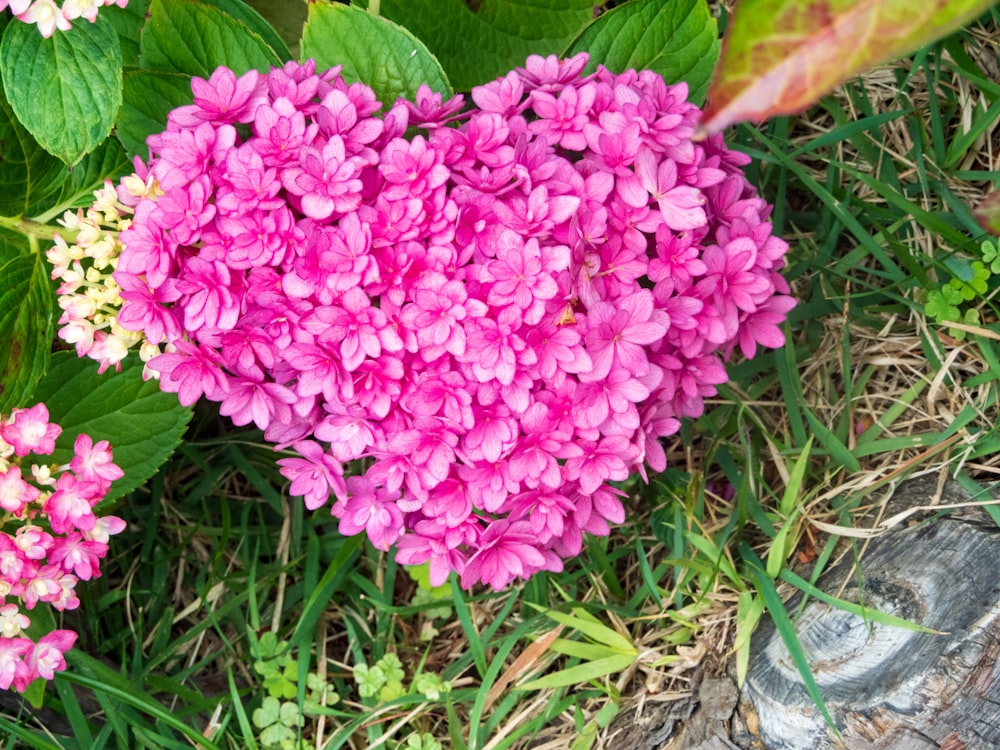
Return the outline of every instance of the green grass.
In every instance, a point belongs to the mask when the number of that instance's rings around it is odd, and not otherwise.
[[[729,367],[732,378],[701,418],[689,421],[668,448],[670,468],[662,475],[627,483],[629,520],[608,539],[592,539],[580,559],[506,592],[425,591],[388,556],[355,539],[342,539],[328,514],[307,512],[290,498],[259,433],[235,431],[204,410],[182,449],[149,484],[117,507],[130,529],[115,540],[102,578],[81,587],[82,607],[63,619],[81,634],[67,670],[47,689],[41,709],[8,701],[0,716],[2,748],[271,748],[254,720],[266,697],[286,683],[292,718],[302,715],[302,748],[470,748],[587,748],[612,735],[643,692],[684,692],[696,667],[746,661],[753,625],[766,612],[775,613],[796,662],[806,662],[780,603],[795,588],[820,597],[813,585],[821,570],[847,547],[812,523],[851,526],[890,484],[915,473],[943,471],[988,484],[997,480],[1000,438],[994,425],[1000,376],[996,277],[963,306],[977,311],[979,323],[960,340],[923,310],[927,297],[978,258],[981,236],[969,205],[993,185],[1000,88],[995,82],[997,10],[981,28],[970,29],[841,90],[801,117],[736,128],[732,140],[755,159],[749,176],[775,206],[774,227],[792,243],[787,275],[801,304],[788,316],[786,348]],[[403,671],[399,696],[361,695],[353,667],[375,665],[388,654],[398,655]],[[288,643],[279,656],[283,678],[266,678],[262,638],[269,632]],[[419,675],[438,675],[451,689],[430,698],[412,687]],[[325,706],[309,702],[308,675],[328,687]]]

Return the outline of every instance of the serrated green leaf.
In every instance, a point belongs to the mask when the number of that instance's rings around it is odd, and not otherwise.
[[[132,172],[131,162],[119,142],[113,138],[109,138],[94,151],[86,156],[68,172],[68,179],[61,183],[58,190],[43,201],[31,207],[31,215],[38,216],[44,212],[52,212],[59,215],[67,208],[90,206],[93,202],[93,193],[104,184],[105,180],[117,181],[120,177]]]
[[[110,132],[122,100],[122,59],[118,35],[110,21],[99,16],[96,23],[76,23],[71,30],[44,39],[31,24],[12,24],[5,30],[0,47],[0,71],[10,104],[17,117],[43,148],[69,165],[75,164],[104,140]]]
[[[521,685],[515,688],[521,690],[536,690],[565,687],[584,683],[623,671],[628,668],[635,662],[636,655],[622,653],[587,662],[553,673]]]
[[[194,75],[207,79],[218,66],[226,66],[240,76],[252,69],[267,72],[271,66],[280,66],[282,61],[270,46],[244,23],[205,3],[194,0],[151,0],[147,22],[142,32],[140,60],[143,68]]]
[[[36,253],[13,258],[0,269],[0,413],[8,413],[12,407],[30,407],[28,402],[48,367],[53,331],[54,299],[45,261]]]
[[[252,32],[261,38],[283,62],[291,60],[292,56],[287,44],[271,23],[256,9],[241,0],[203,0],[208,4],[212,5],[231,17],[242,23]],[[287,16],[288,6],[292,4],[289,0],[281,0]]]
[[[669,83],[684,81],[689,85],[689,98],[697,103],[703,102],[719,52],[718,27],[705,0],[676,0],[666,3],[661,0],[633,0],[603,14],[580,34],[566,52],[567,56],[585,51],[590,53],[589,71],[593,71],[599,63],[618,74],[628,69],[648,69],[657,72]]]
[[[60,184],[68,178],[68,172],[61,161],[45,151],[17,119],[1,88],[0,91],[0,185],[0,216],[18,216],[29,213],[31,207],[44,200],[59,188]]]
[[[466,91],[477,85],[488,82],[523,64],[529,55],[561,54],[572,41],[593,18],[594,2],[590,0],[483,0],[474,3],[463,0],[381,0],[380,11],[383,16],[405,27],[423,41],[440,62],[456,91]]]
[[[952,0],[935,3],[917,3],[907,0],[742,0],[729,23],[721,60],[713,80],[702,122],[705,133],[717,132],[739,120],[757,120],[800,111],[843,82],[877,64],[897,58],[956,29],[994,4],[996,0]]]
[[[123,104],[119,114],[116,130],[117,137],[129,155],[147,159],[149,155],[146,140],[150,135],[162,132],[166,128],[167,115],[172,109],[192,102],[191,75],[179,73],[140,70],[125,74]]]
[[[35,390],[34,401],[47,404],[51,419],[63,427],[52,461],[67,464],[72,456],[73,444],[78,433],[86,433],[96,440],[110,440],[115,463],[123,469],[125,476],[114,483],[107,498],[116,499],[142,485],[170,455],[179,443],[191,416],[191,409],[181,406],[174,395],[160,392],[156,380],[142,380],[143,364],[134,356],[123,362],[121,372],[98,373],[98,364],[65,351],[53,355],[47,375]]]
[[[342,64],[345,81],[365,83],[372,88],[383,105],[391,106],[398,97],[414,99],[419,86],[425,83],[434,90],[450,96],[451,87],[440,65],[424,44],[409,31],[390,21],[347,5],[312,3],[309,7],[309,15],[303,32],[302,57],[315,59],[319,70]]]
[[[16,257],[29,254],[32,249],[26,236],[0,226],[0,268],[1,268]]]
[[[289,0],[249,0],[249,4],[264,18],[285,42],[294,56],[297,54],[308,12],[308,2],[289,2]]]
[[[101,10],[101,15],[111,22],[119,37],[119,42],[122,53],[123,68],[127,69],[139,67],[140,42],[141,32],[150,0],[130,0],[125,8],[113,6]]]

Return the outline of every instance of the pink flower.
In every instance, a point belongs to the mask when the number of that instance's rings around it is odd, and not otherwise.
[[[624,517],[619,493],[607,484],[667,464],[661,439],[677,432],[682,418],[699,415],[726,375],[724,361],[738,348],[746,355],[783,343],[780,326],[793,302],[780,275],[788,245],[771,235],[769,208],[739,171],[747,159],[728,150],[721,138],[691,141],[698,112],[683,85],[669,86],[653,72],[583,72],[589,59],[581,54],[568,61],[539,57],[472,92],[473,106],[420,89],[416,101],[383,108],[367,85],[345,82],[338,68],[318,74],[312,61],[239,78],[229,70],[194,82],[195,104],[170,114],[166,133],[150,137],[151,161],[128,180],[134,188],[157,176],[166,194],[130,199],[135,212],[117,266],[125,301],[120,318],[168,350],[150,362],[162,387],[189,405],[204,395],[237,425],[254,423],[293,454],[278,461],[292,491],[314,510],[336,495],[332,510],[343,534],[365,533],[380,550],[397,543],[402,564],[429,563],[436,582],[458,571],[463,585],[506,586],[580,552],[585,534],[604,534]],[[101,353],[103,331],[88,333],[87,304],[67,302],[66,335]],[[90,558],[76,542],[56,556],[84,575]],[[10,571],[39,563],[9,549],[0,560]],[[77,273],[66,248],[52,254],[65,278]],[[58,602],[68,598],[67,589],[52,579],[59,590],[35,592]],[[99,518],[85,537],[107,536]],[[67,497],[57,515],[74,516]]]
[[[344,502],[338,502],[333,509],[333,514],[340,518],[339,531],[345,535],[354,535],[364,530],[376,548],[387,551],[400,535],[403,523],[402,514],[395,504],[393,495],[381,488],[377,487],[364,477],[353,476],[347,479],[348,499]]]
[[[548,559],[537,547],[538,539],[532,532],[529,523],[523,520],[511,522],[505,521],[496,521],[489,525],[480,538],[478,551],[468,559],[461,577],[463,587],[468,588],[477,582],[481,582],[501,590],[518,577],[527,578],[545,567]]]
[[[665,336],[668,328],[666,316],[655,308],[652,294],[644,289],[639,289],[626,297],[620,298],[616,303],[598,302],[587,312],[588,330],[586,338],[587,348],[594,367],[580,379],[588,381],[598,380],[608,376],[613,365],[619,366],[635,375],[645,375],[649,366],[644,346],[657,342]]]
[[[53,679],[55,671],[63,671],[66,667],[64,655],[75,643],[77,636],[76,632],[65,630],[55,630],[41,637],[37,642],[26,660],[26,664],[30,672],[39,677],[49,680]]]
[[[102,440],[94,444],[92,439],[89,435],[81,433],[77,437],[74,444],[74,456],[70,463],[70,468],[83,482],[89,482],[108,488],[112,482],[123,477],[124,473],[120,467],[113,463],[110,445],[107,440]]]
[[[23,457],[31,453],[42,455],[51,454],[55,449],[55,440],[62,431],[58,425],[50,423],[48,410],[44,404],[39,403],[27,409],[15,408],[7,419],[0,421],[0,437],[14,448],[15,455]]]
[[[302,458],[292,457],[277,460],[283,475],[292,481],[290,492],[295,495],[303,497],[306,506],[310,511],[324,505],[333,491],[340,499],[346,497],[347,491],[341,464],[335,459],[327,454],[319,444],[313,441],[299,441],[293,445]]]
[[[0,471],[0,508],[15,515],[21,515],[27,505],[35,501],[41,493],[37,488],[24,481],[21,476],[21,470],[19,466],[10,466],[4,471]]]

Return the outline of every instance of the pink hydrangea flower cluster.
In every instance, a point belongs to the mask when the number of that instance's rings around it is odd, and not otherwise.
[[[61,5],[55,0],[0,0],[0,12],[7,9],[20,21],[35,24],[43,37],[51,37],[56,30],[66,31],[72,28],[72,21],[81,18],[93,23],[101,6],[116,5],[123,8],[127,6],[128,0],[63,0]]]
[[[714,137],[697,144],[691,138],[699,109],[687,102],[685,85],[668,86],[653,72],[583,74],[586,54],[564,61],[531,57],[525,67],[472,91],[473,108],[421,88],[415,102],[399,101],[385,113],[369,86],[346,83],[336,69],[317,74],[312,62],[239,77],[225,68],[193,83],[194,103],[171,112],[166,131],[150,138],[151,162],[136,177],[157,182],[163,195],[139,199],[123,188],[119,199],[135,207],[114,276],[124,302],[116,321],[168,350],[148,363],[185,405],[205,395],[238,425],[253,423],[273,442],[297,454],[278,461],[295,494],[312,510],[335,498],[331,509],[343,534],[363,533],[403,564],[428,563],[433,584],[456,570],[466,588],[480,581],[498,588],[542,570],[559,571],[563,559],[580,553],[584,534],[605,534],[625,517],[620,492],[609,483],[667,463],[659,439],[677,432],[680,417],[697,415],[727,377],[723,362],[737,346],[746,355],[784,343],[779,326],[794,303],[779,272],[788,246],[770,233],[769,209],[739,170],[749,160]]]
[[[122,471],[113,461],[108,441],[95,442],[83,433],[75,441],[73,458],[63,467],[29,462],[30,458],[52,454],[61,428],[51,422],[44,403],[26,409],[14,409],[8,417],[0,419],[0,619],[0,688],[22,691],[36,678],[52,679],[54,672],[65,669],[64,653],[74,645],[77,634],[71,630],[57,629],[34,640],[25,633],[31,622],[26,613],[42,602],[59,611],[75,609],[80,603],[74,591],[78,581],[100,577],[100,562],[107,554],[109,537],[124,530],[125,522],[114,516],[96,516],[93,508],[107,493],[113,481],[122,476]]]

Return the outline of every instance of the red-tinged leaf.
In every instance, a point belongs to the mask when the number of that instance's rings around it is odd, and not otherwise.
[[[1000,236],[1000,191],[993,191],[986,196],[974,209],[974,214],[977,220],[984,230],[995,236]]]
[[[844,81],[880,63],[895,59],[962,26],[993,5],[996,0],[931,0],[923,3],[912,0],[742,0],[735,12],[724,41],[722,55],[712,83],[699,129],[704,136],[719,131],[735,122],[760,119],[801,111]]]

